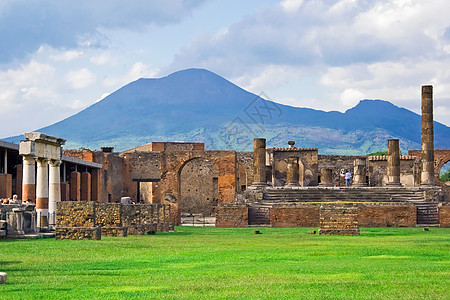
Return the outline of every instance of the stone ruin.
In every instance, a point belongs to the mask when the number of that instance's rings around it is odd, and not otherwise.
[[[321,207],[337,207],[335,203],[349,203],[355,208],[358,226],[408,226],[429,225],[450,227],[449,208],[450,190],[436,180],[441,167],[450,160],[450,150],[434,150],[432,86],[422,86],[422,150],[412,150],[405,156],[400,155],[399,139],[387,140],[388,156],[368,156],[320,155],[317,148],[300,148],[291,140],[286,148],[266,147],[266,139],[254,139],[254,150],[245,152],[205,150],[203,143],[170,142],[154,142],[118,153],[111,147],[102,147],[102,151],[76,150],[60,150],[65,140],[38,133],[27,133],[19,149],[5,142],[0,143],[0,151],[6,158],[0,161],[0,197],[11,197],[12,191],[31,203],[27,212],[13,211],[3,204],[0,237],[6,233],[7,213],[24,221],[34,212],[37,231],[54,231],[58,225],[69,233],[64,236],[76,236],[73,228],[109,228],[100,230],[100,234],[125,235],[123,228],[127,226],[129,235],[137,224],[144,224],[140,220],[148,220],[149,208],[143,207],[166,207],[166,211],[170,210],[169,227],[186,224],[186,218],[199,219],[211,218],[217,227],[234,227],[258,225],[281,227],[321,227]],[[81,205],[87,210],[121,216],[115,226],[96,220],[92,223],[81,222],[70,226],[58,219],[58,215],[76,219],[84,213],[70,208],[75,203],[93,203]],[[130,224],[124,214],[132,204],[119,206],[122,197],[128,197],[138,212]],[[353,186],[346,189],[343,174],[348,170],[353,171]],[[69,205],[58,214],[55,207],[60,205]],[[334,216],[343,215],[340,207]],[[96,236],[97,229],[86,235]],[[109,209],[100,206],[108,202]],[[18,224],[11,219],[10,224]],[[16,154],[16,163],[12,163]]]

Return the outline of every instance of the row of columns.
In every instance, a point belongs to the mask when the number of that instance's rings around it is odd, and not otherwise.
[[[56,203],[61,201],[61,193],[60,170],[61,160],[53,160],[40,157],[36,158],[32,156],[23,156],[23,174],[22,195],[22,199],[25,200],[36,203],[36,211],[38,216],[37,225],[38,227],[43,228],[50,226],[48,225],[54,226],[56,222]],[[36,162],[37,164],[37,173],[35,177]]]

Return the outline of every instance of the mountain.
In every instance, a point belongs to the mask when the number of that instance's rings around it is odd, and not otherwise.
[[[263,94],[259,96],[246,91],[214,73],[201,69],[186,69],[158,79],[142,79],[132,82],[84,110],[55,124],[36,130],[42,132],[67,139],[66,149],[83,147],[97,150],[102,146],[114,146],[118,152],[153,141],[187,141],[204,142],[207,149],[218,149],[251,150],[254,137],[266,137],[268,146],[285,147],[288,140],[296,140],[296,147],[318,147],[321,154],[363,154],[387,149],[387,138],[399,138],[403,154],[409,149],[420,149],[421,117],[415,113],[382,100],[361,100],[359,104],[343,113],[334,111],[327,112],[305,108],[293,107],[266,100]],[[450,128],[435,121],[435,146],[449,148],[450,144]],[[5,139],[17,143],[22,136]]]

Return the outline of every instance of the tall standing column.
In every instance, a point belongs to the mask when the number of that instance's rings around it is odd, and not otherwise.
[[[22,200],[27,201],[31,203],[36,203],[36,196],[35,173],[35,158],[31,156],[23,156],[23,160],[22,191]]]
[[[400,179],[400,157],[399,140],[397,139],[389,139],[388,142],[388,148],[387,153],[388,165],[387,169],[388,181],[387,185],[390,186],[401,186]]]
[[[421,154],[422,161],[421,184],[424,185],[434,185],[434,139],[433,116],[433,86],[427,85],[422,87],[422,134],[421,138],[422,148],[422,156]]]
[[[367,186],[366,179],[366,158],[356,158],[354,161],[354,176],[353,180],[354,186]]]
[[[49,225],[53,228],[56,224],[56,219],[57,203],[61,201],[61,196],[60,173],[60,169],[61,161],[57,160],[51,160],[49,170],[49,195],[48,193],[49,201],[48,209],[49,211]]]
[[[49,192],[48,187],[48,159],[41,158],[36,159],[38,167],[37,166],[37,170],[36,201],[36,210],[38,218],[37,221],[37,226],[42,229],[47,229],[48,225]]]
[[[4,170],[3,170],[4,172],[2,173],[7,174],[8,168],[8,154],[7,156],[8,151],[5,147],[4,158]]]
[[[253,186],[264,186],[267,184],[266,179],[265,169],[266,151],[266,140],[262,138],[257,138],[255,139],[254,140],[254,150],[253,159],[254,173]]]
[[[299,167],[298,158],[296,157],[288,157],[287,172],[287,185],[288,187],[292,187],[299,186]]]

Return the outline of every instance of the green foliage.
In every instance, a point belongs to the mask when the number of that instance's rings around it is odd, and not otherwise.
[[[439,177],[440,181],[446,183],[444,182],[450,181],[450,170],[449,170],[445,172],[440,174]]]
[[[385,156],[387,155],[387,151],[380,151],[376,152],[367,154],[367,156]]]
[[[1,251],[0,270],[9,274],[7,283],[0,287],[0,299],[221,299],[445,299],[450,295],[450,280],[449,272],[450,250],[449,228],[432,228],[426,233],[420,228],[361,228],[361,237],[307,235],[310,228],[241,228],[225,229],[219,228],[177,227],[175,232],[143,236],[130,236],[126,238],[103,238],[99,241],[38,239],[34,240],[5,240],[0,242]],[[252,230],[259,230],[263,233],[259,235],[252,234]]]

